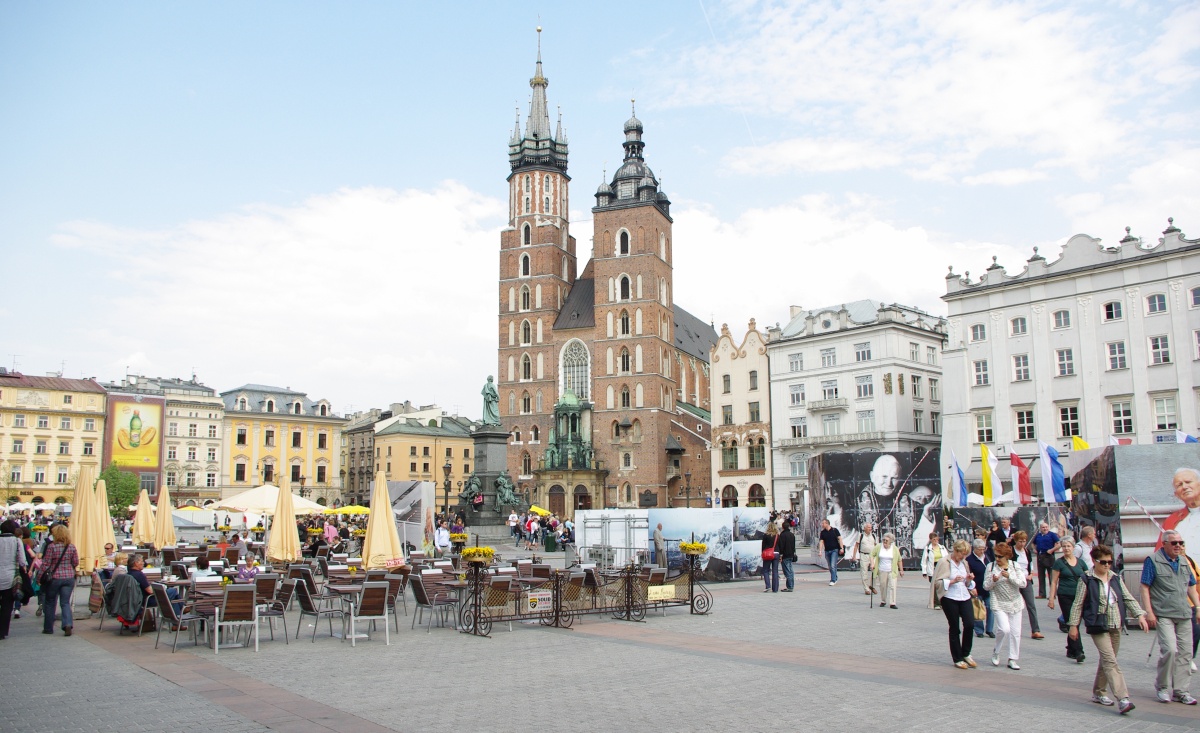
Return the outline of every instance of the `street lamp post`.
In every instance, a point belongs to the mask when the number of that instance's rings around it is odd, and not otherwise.
[[[685,490],[687,507],[690,508],[691,496],[691,490],[690,481],[691,473],[692,472],[688,471],[684,473],[685,479]]]
[[[452,486],[450,477],[452,469],[452,464],[448,461],[443,465],[444,479],[444,486],[445,497],[443,514],[448,517],[449,515],[449,499]]]

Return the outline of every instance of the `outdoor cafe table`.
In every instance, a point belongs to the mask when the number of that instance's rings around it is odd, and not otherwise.
[[[343,602],[354,603],[355,597],[361,590],[361,584],[353,584],[327,583],[324,587],[327,592],[335,593],[340,597]],[[368,633],[355,633],[352,637],[345,635],[345,628],[343,625],[343,631],[334,631],[333,636],[337,638],[346,638],[363,639],[368,638]]]

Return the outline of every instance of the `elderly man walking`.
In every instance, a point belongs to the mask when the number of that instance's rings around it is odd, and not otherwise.
[[[861,533],[855,546],[858,561],[861,582],[866,595],[872,595],[876,592],[872,582],[872,573],[870,569],[870,561],[871,555],[877,543],[873,533],[873,525],[869,521],[863,525]]]
[[[1174,701],[1194,706],[1197,702],[1190,692],[1192,641],[1192,621],[1195,614],[1200,613],[1200,603],[1197,598],[1196,581],[1187,562],[1182,557],[1184,542],[1180,532],[1169,530],[1163,533],[1163,546],[1144,561],[1141,578],[1141,595],[1149,623],[1156,626],[1160,657],[1157,668],[1156,685],[1158,701],[1164,703]]]

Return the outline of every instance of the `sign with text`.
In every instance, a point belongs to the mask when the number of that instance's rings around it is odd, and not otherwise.
[[[673,600],[675,597],[676,586],[672,585],[647,586],[647,600],[650,602],[656,602],[660,601]]]
[[[527,613],[549,612],[552,606],[552,591],[546,590],[530,591],[527,593],[526,604]]]

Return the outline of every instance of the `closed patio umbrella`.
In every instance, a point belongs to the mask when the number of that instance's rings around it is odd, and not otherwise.
[[[78,570],[90,574],[97,565],[99,558],[103,556],[103,542],[100,538],[100,527],[94,512],[95,495],[93,488],[94,473],[90,467],[85,467],[80,470],[75,489],[73,520],[71,525],[72,536],[79,558]]]
[[[362,548],[362,558],[366,569],[393,567],[404,563],[403,549],[391,507],[386,478],[384,472],[379,471],[376,476],[370,505],[377,510],[371,512]]]
[[[139,495],[134,521],[131,531],[132,541],[135,545],[154,544],[155,536],[155,527],[153,509],[146,489],[142,489]]]
[[[278,490],[276,503],[272,510],[274,514],[266,553],[267,559],[282,562],[293,562],[301,558],[301,546],[295,529],[296,515],[294,507],[294,498],[285,480],[281,480],[281,485]]]
[[[113,548],[117,547],[105,481],[101,478],[96,484],[94,500],[95,504],[95,513],[99,526],[99,534],[101,541],[101,550],[105,544],[112,544]]]
[[[175,545],[177,541],[172,514],[172,507],[168,488],[164,486],[160,489],[154,534],[155,539],[154,546],[160,548]]]

